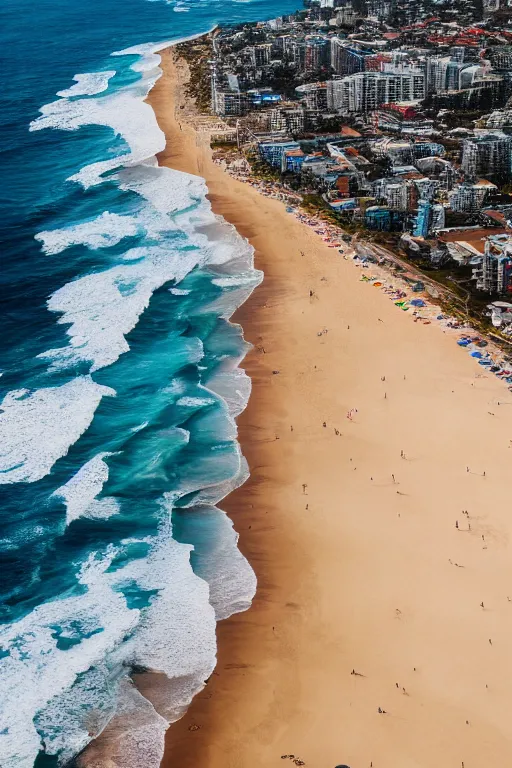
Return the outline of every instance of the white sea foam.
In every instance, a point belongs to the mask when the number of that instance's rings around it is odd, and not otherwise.
[[[234,276],[222,278],[214,278],[211,282],[218,287],[234,287],[251,285],[252,286],[257,286],[261,280],[259,273]]]
[[[110,127],[125,139],[131,150],[131,156],[121,155],[118,161],[134,163],[140,162],[165,149],[165,138],[157,123],[155,114],[151,107],[140,98],[135,98],[128,88],[100,98],[91,98],[75,100],[59,99],[40,108],[41,115],[30,124],[30,131],[42,130],[48,128],[73,131],[83,126],[92,124]],[[150,90],[151,82],[145,91]]]
[[[134,249],[130,250],[131,257],[127,262],[102,272],[92,273],[67,284],[53,294],[48,302],[49,310],[63,314],[58,322],[71,325],[65,330],[71,340],[70,345],[42,353],[40,357],[51,360],[55,367],[67,367],[81,361],[93,361],[92,371],[110,364],[130,348],[124,336],[136,325],[140,315],[146,308],[154,291],[167,282],[173,279],[180,282],[195,264],[199,254],[193,251],[187,254],[161,246]]]
[[[229,227],[220,225],[207,200],[205,181],[192,175],[157,167],[155,155],[165,147],[165,138],[157,123],[153,110],[143,99],[161,70],[156,66],[160,60],[157,44],[124,50],[117,55],[138,53],[141,58],[132,67],[144,73],[143,80],[105,97],[73,100],[64,98],[42,107],[40,116],[31,125],[31,131],[51,127],[66,130],[75,130],[90,123],[109,126],[127,142],[129,153],[85,167],[73,178],[86,186],[102,182],[105,171],[118,170],[114,178],[122,189],[137,193],[150,204],[135,219],[106,213],[91,222],[68,229],[41,233],[39,237],[46,248],[55,253],[72,244],[80,242],[93,248],[118,243],[122,236],[143,231],[153,239],[161,239],[165,231],[175,231],[177,226],[188,236],[188,244],[196,247],[177,257],[177,252],[153,246],[129,251],[124,260],[137,259],[136,265],[120,265],[104,272],[87,275],[64,286],[53,294],[48,303],[49,309],[63,314],[59,321],[71,325],[67,332],[71,339],[69,347],[49,350],[41,355],[58,367],[73,365],[80,361],[91,361],[93,371],[111,363],[129,349],[125,336],[135,325],[155,290],[169,280],[179,281],[198,264],[223,264],[239,257],[242,251],[250,252],[243,260],[252,259],[252,248]],[[197,231],[197,227],[214,226],[225,236],[212,239]]]
[[[58,754],[61,764],[71,758],[102,730],[115,711],[117,700],[117,681],[125,663],[162,672],[170,678],[188,676],[195,682],[188,686],[192,694],[199,690],[215,666],[215,616],[208,600],[208,585],[192,571],[189,560],[191,546],[177,543],[173,538],[170,523],[166,523],[159,536],[146,541],[152,546],[148,558],[131,561],[123,568],[107,571],[119,549],[111,546],[102,557],[93,554],[81,568],[78,579],[85,593],[41,604],[20,621],[5,627],[0,634],[1,648],[10,654],[0,659],[0,704],[3,729],[0,733],[0,763],[3,768],[29,768],[33,764],[43,738],[47,754]],[[129,609],[121,589],[134,581],[141,590],[159,590],[148,608]],[[177,699],[166,703],[166,719],[169,723],[183,709],[182,692]],[[59,650],[59,639],[76,640],[65,650]],[[164,725],[157,729],[161,740]]]
[[[34,727],[34,714],[48,754],[60,752],[59,760],[68,760],[100,732],[118,706],[119,720],[142,715],[133,739],[124,738],[113,765],[125,768],[142,764],[157,768],[162,753],[164,725],[178,718],[215,666],[215,619],[248,606],[254,587],[254,575],[236,548],[236,535],[224,517],[206,555],[203,580],[192,572],[189,561],[191,547],[173,541],[170,522],[149,542],[149,555],[107,572],[119,549],[110,547],[106,553],[93,555],[78,575],[86,593],[39,605],[30,615],[5,630],[1,647],[9,647],[12,655],[0,660],[7,670],[1,679],[8,687],[0,699],[5,705],[7,729],[0,732],[0,764],[6,768],[29,768],[40,748],[40,736]],[[127,251],[122,262],[105,271],[81,277],[53,293],[48,309],[60,313],[59,322],[68,324],[69,346],[44,353],[55,367],[93,360],[93,370],[109,364],[129,349],[125,336],[136,324],[155,290],[171,279],[178,283],[197,265],[226,265],[219,280],[233,280],[252,266],[253,249],[230,227],[212,213],[204,182],[196,177],[157,167],[155,155],[166,142],[144,97],[160,74],[158,50],[168,43],[126,49],[116,55],[137,54],[141,57],[131,68],[143,74],[140,80],[118,92],[95,99],[90,79],[87,99],[78,99],[77,85],[60,93],[65,97],[44,107],[30,130],[49,128],[75,130],[90,124],[108,126],[126,142],[127,153],[83,168],[72,179],[86,187],[104,182],[106,172],[123,189],[138,193],[149,205],[120,223],[107,213],[90,222],[70,228],[39,233],[47,253],[58,253],[77,242],[96,249],[120,242],[121,235],[142,234],[163,242]],[[115,394],[113,390],[95,384],[90,377],[80,377],[60,388],[8,394],[0,420],[7,414],[7,436],[11,441],[15,427],[20,436],[8,453],[3,482],[40,479],[86,429],[102,396]],[[57,493],[66,503],[68,523],[80,517],[103,517],[118,511],[116,499],[97,499],[109,475],[103,452],[86,463]],[[212,451],[190,481],[190,490],[201,489],[195,503],[214,503],[246,479],[247,466],[239,451],[224,458],[232,479],[203,488],[204,472],[215,469],[216,454]],[[158,693],[144,694],[165,721],[161,720],[119,674],[131,664],[162,672],[171,679]],[[233,384],[233,395],[226,398],[231,416],[239,410],[248,395],[243,372],[225,370],[210,379],[225,397]],[[129,609],[120,588],[134,582],[141,590],[158,591],[147,608]],[[170,246],[168,235],[180,228],[187,252]],[[59,651],[55,626],[60,628],[59,638],[80,639],[80,643]],[[165,518],[169,520],[173,493],[166,495]],[[206,397],[194,399],[194,407],[216,401]],[[18,707],[16,690],[27,692]],[[237,429],[231,419],[229,439],[234,438]],[[93,723],[85,717],[93,710]]]
[[[159,589],[159,593],[141,619],[136,633],[130,642],[129,658],[134,665],[165,673],[170,678],[192,675],[197,676],[200,686],[211,673],[215,665],[216,644],[215,639],[215,616],[208,599],[208,585],[193,573],[189,560],[192,547],[177,543],[172,537],[172,529],[169,521],[163,529],[142,570],[137,560],[123,568],[123,574],[128,578],[133,575],[139,587],[146,590]],[[169,702],[169,713],[172,713],[173,702]],[[166,502],[170,508],[172,498]]]
[[[3,729],[0,733],[0,763],[3,768],[31,768],[40,748],[40,739],[33,722],[35,714],[43,710],[50,701],[72,687],[78,675],[84,673],[94,664],[102,665],[107,653],[113,650],[123,637],[135,628],[139,614],[138,610],[128,609],[123,595],[109,588],[104,575],[115,554],[114,548],[103,559],[97,559],[92,555],[81,571],[79,581],[87,590],[85,594],[43,603],[21,620],[5,627],[0,634],[1,647],[10,654],[0,660],[1,683],[0,707],[2,711],[0,719]],[[52,719],[56,726],[54,744],[50,734],[45,735],[46,750],[51,753],[64,746],[68,758],[80,751],[90,740],[86,727],[78,728],[76,720],[60,722],[58,703]],[[65,636],[84,635],[82,641],[64,651],[57,650],[56,628],[60,628]]]
[[[76,74],[73,79],[76,83],[67,89],[57,92],[57,95],[63,97],[73,97],[87,95],[94,95],[105,91],[108,87],[109,80],[116,74],[116,70],[108,71]]]
[[[120,510],[116,499],[108,497],[99,500],[96,498],[101,491],[108,478],[109,470],[104,460],[110,453],[100,453],[81,467],[78,471],[67,483],[56,490],[53,495],[62,498],[66,505],[66,523],[68,524],[80,517],[85,517],[95,519],[106,519]]]
[[[76,761],[79,768],[103,768],[108,764],[109,768],[159,768],[163,752],[165,733],[168,727],[168,721],[156,712],[153,706],[135,687],[129,678],[123,677],[119,683],[116,714],[99,737]]]
[[[180,289],[176,288],[170,288],[169,291],[171,294],[179,296],[189,295],[191,291],[189,290]]]
[[[93,220],[76,225],[59,229],[44,231],[37,234],[35,238],[42,242],[45,253],[49,255],[56,255],[72,245],[84,245],[92,249],[106,248],[118,244],[123,238],[136,235],[140,229],[136,217],[126,215],[122,216],[115,213],[105,212]]]
[[[251,391],[251,380],[244,370],[237,368],[233,369],[228,368],[217,370],[206,381],[207,387],[220,396],[227,404],[230,415],[235,417],[244,411],[248,403]]]
[[[190,506],[203,505],[215,505],[244,483],[250,475],[247,462],[240,449],[237,443],[237,463],[231,476],[226,480],[219,483],[205,484],[198,492],[190,503]]]
[[[45,476],[57,460],[68,452],[69,448],[89,426],[99,403],[103,395],[116,395],[111,388],[97,384],[88,376],[80,376],[59,387],[42,388],[34,391],[18,390],[7,393],[1,405],[0,422],[0,484],[20,482],[34,482]]]
[[[180,398],[176,401],[176,405],[186,407],[192,407],[194,408],[208,406],[216,403],[216,399],[205,397],[200,397],[186,396]]]
[[[237,545],[239,537],[233,527],[233,523],[224,512],[215,506],[198,506],[181,514],[182,532],[188,540],[196,542],[195,549],[195,572],[208,583],[210,591],[210,603],[214,609],[217,620],[222,620],[237,612],[247,610],[250,606],[256,590],[256,578],[253,570],[246,559],[239,550]]]
[[[181,213],[190,219],[190,207],[200,207],[209,215],[209,204],[205,199],[207,192],[206,182],[193,175],[161,167],[143,164],[133,167],[128,167],[119,171],[116,177],[120,184],[121,189],[135,192],[150,202],[156,211],[166,214],[174,214]],[[181,229],[190,222],[181,220],[179,222]],[[197,209],[193,214],[198,215]]]

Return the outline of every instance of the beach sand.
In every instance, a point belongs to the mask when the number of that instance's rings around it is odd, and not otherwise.
[[[241,444],[251,467],[251,480],[220,504],[234,520],[241,547],[257,573],[259,585],[252,609],[218,624],[218,667],[203,692],[197,696],[185,717],[167,731],[165,768],[271,768],[288,764],[290,754],[312,768],[331,768],[342,763],[353,768],[509,768],[512,763],[512,571],[511,534],[512,394],[455,344],[455,337],[434,324],[425,327],[397,309],[384,293],[360,281],[360,271],[286,212],[282,204],[233,179],[212,163],[205,136],[174,120],[186,114],[175,101],[185,73],[165,51],[162,64],[165,71],[149,98],[169,142],[159,163],[206,177],[213,209],[235,225],[256,249],[256,266],[265,271],[265,280],[235,317],[255,347],[244,363],[254,385],[248,409],[238,420]],[[352,422],[346,412],[356,407]]]

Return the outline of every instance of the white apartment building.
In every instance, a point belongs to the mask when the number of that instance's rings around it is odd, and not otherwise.
[[[397,102],[408,102],[421,100],[425,94],[425,86],[424,73],[420,71],[410,71],[398,73],[368,72],[355,73],[339,80],[327,81],[327,103],[328,109],[344,113],[367,113],[373,111],[383,104]]]

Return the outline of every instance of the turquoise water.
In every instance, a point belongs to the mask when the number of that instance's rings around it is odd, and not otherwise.
[[[159,75],[158,45],[207,30],[214,24],[267,18],[294,10],[295,2],[187,0],[177,3],[107,0],[75,4],[58,0],[4,0],[0,8],[0,35],[4,81],[0,96],[2,186],[0,193],[2,332],[0,339],[0,499],[1,503],[0,766],[10,768],[69,764],[116,716],[145,724],[144,736],[128,744],[119,766],[158,766],[166,725],[178,717],[215,666],[215,621],[249,606],[256,586],[253,571],[238,550],[232,523],[215,504],[248,476],[233,419],[246,405],[251,383],[239,367],[247,348],[240,329],[228,319],[262,278],[253,266],[252,248],[227,224],[211,213],[203,180],[156,166],[154,156],[164,144],[152,110],[142,100]],[[158,701],[142,697],[129,682],[132,670],[162,671],[168,680]]]

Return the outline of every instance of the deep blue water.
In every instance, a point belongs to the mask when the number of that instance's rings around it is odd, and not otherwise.
[[[0,6],[0,58],[4,82],[0,91],[0,215],[2,326],[0,337],[0,505],[0,615],[0,764],[3,768],[66,765],[109,725],[127,718],[138,739],[128,740],[118,766],[158,766],[166,724],[177,718],[211,672],[215,662],[215,621],[249,605],[256,587],[253,571],[239,552],[232,523],[215,504],[246,477],[247,469],[239,448],[234,417],[245,407],[251,384],[238,366],[246,351],[241,329],[228,319],[262,277],[252,264],[252,249],[229,225],[212,215],[202,180],[155,166],[153,158],[164,142],[151,109],[142,100],[159,73],[155,44],[196,34],[216,24],[268,18],[294,10],[297,2],[194,0],[171,3],[141,0],[89,0],[85,2],[6,0]],[[156,698],[139,694],[129,679],[133,668],[164,672],[167,681]]]

